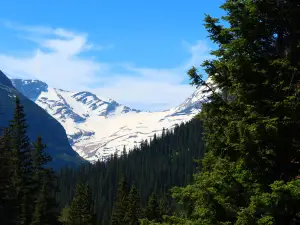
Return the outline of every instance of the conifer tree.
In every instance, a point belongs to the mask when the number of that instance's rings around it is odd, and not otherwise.
[[[217,58],[203,62],[205,70],[213,82],[213,86],[203,80],[196,68],[192,68],[188,73],[193,84],[199,86],[204,84],[212,95],[203,107],[200,117],[204,123],[204,132],[206,147],[206,153],[201,166],[201,173],[195,175],[194,183],[183,188],[173,188],[173,194],[183,205],[185,209],[182,218],[171,217],[167,218],[168,224],[201,224],[205,225],[226,224],[295,224],[300,218],[300,181],[297,177],[300,169],[300,156],[299,152],[300,134],[300,87],[300,27],[298,22],[300,18],[300,1],[286,0],[255,1],[251,0],[227,0],[221,7],[228,13],[223,18],[228,22],[229,27],[222,25],[218,19],[206,16],[206,27],[210,34],[210,38],[218,45],[218,49],[211,53]]]
[[[44,168],[45,164],[52,160],[44,152],[45,147],[42,143],[42,139],[38,138],[37,142],[32,145],[27,135],[27,126],[23,107],[17,96],[14,114],[9,127],[3,131],[4,133],[0,140],[0,206],[1,224],[45,225],[49,224],[53,225],[57,223],[56,213],[55,190],[55,175],[52,169],[48,169]]]
[[[69,220],[70,224],[75,225],[82,225],[80,224],[93,225],[94,223],[93,202],[91,195],[90,189],[88,185],[85,186],[81,183],[79,183],[76,188],[76,192],[70,206],[69,216]]]
[[[123,149],[121,155],[121,157],[126,158],[127,156],[126,146],[124,144]]]
[[[141,217],[140,199],[137,191],[134,185],[133,184],[129,193],[128,202],[129,206],[128,209],[128,213],[127,217],[129,218],[129,225],[137,225],[139,224],[139,220]]]
[[[82,207],[82,224],[91,225],[95,224],[94,206],[93,201],[92,194],[90,188],[90,187],[87,183],[85,186],[83,202]]]
[[[75,194],[75,195],[72,201],[70,206],[69,219],[70,223],[74,225],[80,225],[81,223],[81,205],[80,205],[82,201],[82,197],[84,194],[84,187],[82,183],[77,184]]]
[[[128,187],[126,175],[119,183],[116,195],[116,199],[114,203],[113,210],[111,218],[111,225],[122,225],[127,224],[128,220],[128,201]]]
[[[35,202],[33,218],[31,224],[32,225],[53,224],[57,222],[57,206],[55,198],[56,187],[55,182],[57,178],[54,172],[51,168],[45,168],[45,165],[52,160],[50,156],[48,156],[45,152],[46,145],[43,144],[41,136],[40,138],[39,136],[36,142],[37,143],[33,143],[32,159],[33,163],[33,179],[34,183],[33,188],[33,192],[37,194],[35,194]]]
[[[16,97],[16,104],[13,117],[9,127],[11,136],[11,144],[13,172],[11,178],[12,186],[11,193],[8,194],[14,197],[14,203],[13,203],[16,208],[15,215],[15,219],[21,223],[19,224],[28,224],[30,221],[30,216],[33,209],[33,200],[31,199],[32,175],[32,170],[31,149],[30,142],[26,132],[27,132],[27,126],[23,107],[20,103],[19,97]]]
[[[163,196],[159,201],[159,212],[161,216],[163,215],[167,215],[168,213],[167,203],[165,198]]]
[[[193,119],[186,123],[178,125],[175,129],[170,130],[166,129],[164,137],[158,136],[155,142],[151,141],[146,144],[146,142],[141,143],[140,147],[136,147],[128,152],[126,158],[111,156],[104,161],[99,161],[94,164],[86,164],[80,168],[65,168],[60,171],[59,186],[61,191],[57,194],[60,202],[60,207],[64,207],[72,200],[74,184],[81,180],[89,183],[92,189],[96,212],[97,220],[102,222],[102,224],[109,224],[115,203],[115,190],[118,185],[118,178],[121,172],[128,175],[128,183],[134,183],[139,191],[143,217],[144,217],[145,211],[149,196],[154,191],[163,193],[167,193],[170,188],[175,185],[183,186],[191,181],[193,173],[197,171],[197,165],[193,159],[202,157],[203,153],[202,128],[202,122],[198,119]],[[168,207],[168,213],[175,208],[175,203]],[[171,202],[171,196],[167,195],[163,197],[169,202]]]
[[[159,222],[161,219],[160,209],[159,204],[156,193],[154,191],[149,198],[149,199],[146,211],[147,217],[148,220],[153,221]]]
[[[38,192],[39,194],[35,202],[35,208],[32,219],[31,225],[50,225],[47,220],[47,216],[44,214],[46,214],[48,209],[47,204],[47,191],[45,182],[44,181],[41,190]]]
[[[33,176],[36,181],[37,182],[43,180],[41,179],[47,170],[49,170],[44,167],[47,163],[51,161],[53,159],[48,155],[46,154],[45,150],[47,146],[43,144],[42,139],[41,137],[38,137],[36,142],[34,143],[33,144],[32,159],[33,172]],[[41,186],[38,183],[37,184],[37,186]]]

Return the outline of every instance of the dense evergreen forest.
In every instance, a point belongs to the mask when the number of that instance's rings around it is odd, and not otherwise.
[[[27,138],[25,117],[22,106],[17,98],[14,115],[9,127],[5,129],[0,144],[0,225],[50,225],[54,224],[79,225],[109,224],[116,225],[169,225],[295,225],[300,223],[300,58],[300,2],[295,0],[226,0],[221,7],[227,15],[219,19],[206,15],[205,26],[212,41],[217,44],[218,48],[210,53],[215,57],[204,62],[202,66],[214,85],[207,83],[198,72],[196,67],[192,67],[188,72],[192,85],[200,86],[205,85],[210,93],[208,101],[203,104],[199,117],[170,131],[164,131],[161,137],[155,137],[148,144],[145,140],[139,147],[127,154],[125,149],[121,157],[113,156],[106,162],[85,165],[80,168],[67,168],[60,171],[57,178],[52,170],[43,166],[51,160],[44,152],[45,147],[40,137],[33,143]],[[196,169],[195,158],[199,159],[200,170]],[[171,187],[172,201],[168,193]],[[227,22],[225,26],[222,20]]]
[[[17,97],[13,118],[8,127],[1,131],[2,135],[0,139],[0,225],[13,224],[28,224],[32,225],[45,224],[57,224],[59,213],[55,199],[56,189],[56,176],[53,170],[44,166],[52,160],[44,151],[46,147],[43,143],[41,137],[37,137],[37,140],[33,142],[27,137],[27,129],[26,118],[23,107]]]
[[[118,217],[128,211],[124,207],[124,202],[119,200],[119,195],[126,196],[128,204],[135,202],[133,207],[136,212],[135,221],[144,217],[149,218],[162,218],[162,214],[166,214],[173,211],[169,190],[173,185],[180,186],[188,184],[192,179],[192,174],[196,172],[198,163],[196,159],[202,158],[204,154],[202,136],[202,127],[200,119],[194,119],[185,124],[176,125],[172,130],[164,129],[159,137],[155,135],[149,142],[146,140],[141,142],[140,146],[132,149],[128,154],[124,146],[121,156],[113,155],[105,161],[100,161],[94,164],[83,164],[80,168],[70,167],[58,171],[56,176],[53,170],[44,166],[52,160],[44,151],[47,147],[42,142],[42,138],[38,137],[36,142],[31,142],[27,135],[27,129],[26,116],[19,99],[17,97],[14,115],[9,127],[4,129],[0,142],[0,207],[1,224],[28,224],[32,225],[45,224],[68,224],[72,225],[91,224],[125,224]],[[115,209],[118,204],[120,209]],[[118,223],[112,223],[115,219]]]
[[[192,179],[192,174],[196,172],[197,164],[196,159],[203,157],[202,127],[200,119],[194,119],[186,124],[177,125],[173,130],[163,130],[161,136],[156,137],[156,134],[150,142],[146,141],[141,142],[140,147],[132,149],[127,155],[125,147],[121,156],[113,155],[105,162],[98,162],[94,165],[89,164],[85,165],[78,169],[68,168],[60,171],[59,176],[59,190],[58,199],[62,207],[65,206],[73,199],[76,184],[81,183],[87,183],[90,187],[94,201],[95,211],[98,220],[102,221],[104,224],[108,224],[114,203],[117,186],[120,180],[125,176],[128,185],[134,185],[140,196],[141,207],[146,207],[149,196],[156,191],[158,196],[165,196],[167,203],[169,190],[172,186],[177,185],[181,186],[189,183]]]

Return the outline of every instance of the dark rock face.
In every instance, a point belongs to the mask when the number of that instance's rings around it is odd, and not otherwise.
[[[11,81],[15,88],[25,96],[30,99],[30,100],[35,101],[41,93],[41,92],[46,91],[47,91],[48,87],[49,86],[45,83],[41,81],[37,80],[30,80],[16,79],[12,79]]]
[[[0,126],[3,127],[8,125],[8,121],[12,119],[13,112],[15,104],[15,98],[17,95],[20,99],[21,103],[24,107],[24,109],[28,126],[28,135],[31,141],[35,141],[39,135],[43,138],[43,142],[47,145],[47,153],[54,159],[49,165],[56,169],[66,166],[75,166],[80,164],[84,162],[82,158],[72,149],[68,141],[66,133],[64,129],[59,122],[58,122],[44,110],[37,105],[26,97],[15,88],[10,80],[6,76],[1,70],[0,72],[0,103],[1,107]],[[32,93],[32,97],[36,96],[38,91],[31,89],[23,91]],[[47,88],[46,85],[37,84],[42,88]]]

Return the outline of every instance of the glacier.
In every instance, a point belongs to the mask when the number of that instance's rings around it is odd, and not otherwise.
[[[62,125],[66,131],[71,147],[82,157],[91,162],[104,159],[112,154],[120,154],[124,147],[128,150],[139,145],[141,141],[152,138],[154,134],[159,135],[164,127],[166,129],[171,129],[177,124],[188,121],[200,112],[202,103],[207,98],[207,94],[203,93],[204,87],[199,88],[179,106],[160,112],[147,112],[133,109],[118,103],[111,99],[107,99],[86,91],[78,92],[73,92],[50,87],[44,82],[37,80],[32,80],[12,79],[13,85],[24,95],[30,99],[42,108]]]

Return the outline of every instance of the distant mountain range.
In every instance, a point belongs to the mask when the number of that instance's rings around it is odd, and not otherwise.
[[[17,90],[13,85],[11,81],[6,76],[1,70],[0,72],[0,107],[1,105],[0,126],[5,127],[12,118],[15,105],[15,98],[17,95],[20,99],[21,103],[24,107],[24,109],[28,126],[28,135],[32,142],[36,140],[38,136],[42,137],[44,142],[47,146],[47,152],[52,156],[53,160],[50,165],[55,168],[59,168],[68,165],[70,166],[77,165],[83,162],[83,159],[74,151],[70,145],[65,131],[61,124],[55,120],[52,116],[47,113],[40,107],[26,97]]]
[[[171,129],[176,124],[187,121],[194,117],[200,111],[202,99],[206,96],[202,94],[202,88],[197,90],[185,101],[177,107],[161,112],[145,112],[127,107],[113,100],[100,97],[90,92],[72,92],[50,87],[44,82],[36,80],[31,80],[13,79],[12,83],[21,93],[29,98],[59,122],[65,129],[70,143],[74,150],[81,156],[89,161],[93,161],[104,158],[116,152],[120,152],[126,145],[126,149],[130,149],[139,144],[141,140],[150,139],[156,133],[160,134],[163,128]]]

